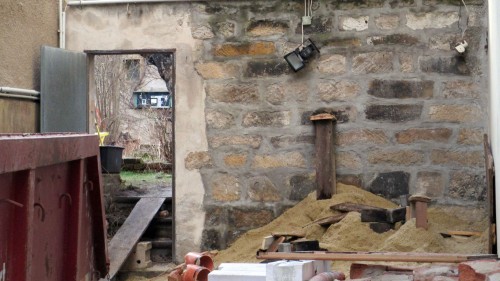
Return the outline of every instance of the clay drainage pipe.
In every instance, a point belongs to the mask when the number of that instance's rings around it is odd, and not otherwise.
[[[214,267],[214,264],[212,258],[208,255],[201,253],[194,252],[190,252],[185,255],[184,259],[186,264],[198,265],[206,268],[210,271],[212,271]]]
[[[191,264],[187,264],[186,266],[186,270],[184,272],[182,277],[182,281],[207,281],[208,279],[208,275],[210,272],[207,268],[196,265]]]
[[[333,271],[335,272],[324,272],[317,275],[310,279],[309,281],[330,281],[341,280],[345,280],[345,278],[346,278],[344,274],[345,273]]]

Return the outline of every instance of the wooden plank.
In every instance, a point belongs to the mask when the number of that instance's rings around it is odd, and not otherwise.
[[[460,236],[464,236],[469,237],[474,236],[479,237],[483,234],[481,232],[465,231],[449,231],[440,233],[443,237]]]
[[[347,214],[348,213],[342,213],[344,214],[335,215],[319,219],[316,220],[304,226],[305,227],[309,226],[313,224],[318,224],[322,226],[326,226],[337,223],[338,222],[342,220]]]
[[[110,280],[114,277],[131,252],[133,248],[144,232],[149,224],[164,202],[165,198],[141,198],[128,217],[108,245],[108,250],[110,261],[109,276]]]
[[[330,209],[337,211],[344,212],[360,212],[363,210],[387,210],[382,208],[366,205],[348,202],[344,202],[346,203],[342,203],[330,206]]]
[[[480,259],[487,259],[496,258],[496,255],[474,255],[452,254],[422,253],[381,252],[321,252],[316,252],[291,253],[277,252],[259,252],[257,256],[258,259],[274,259],[297,260],[321,260],[344,261],[365,261],[388,262],[427,262],[450,263],[457,263]]]
[[[492,153],[491,148],[487,134],[484,134],[484,142],[483,140],[484,148],[485,159],[487,196],[489,219],[489,231],[490,235],[488,237],[488,253],[497,253],[496,237],[495,233],[496,215],[495,193],[495,189],[494,182],[495,184],[494,173],[494,161]]]
[[[285,241],[286,237],[282,236],[274,240],[271,244],[267,250],[267,252],[276,252],[278,250],[279,244],[283,243]]]
[[[272,236],[276,238],[283,236],[287,237],[298,238],[302,238],[306,236],[306,231],[302,230],[296,230],[292,231],[288,231],[272,232]]]
[[[317,186],[316,191],[318,200],[331,198],[336,192],[336,173],[335,166],[334,143],[334,135],[333,131],[334,125],[333,120],[326,119],[328,120],[321,120],[313,121],[314,123],[316,135],[315,139],[316,157],[316,180]]]

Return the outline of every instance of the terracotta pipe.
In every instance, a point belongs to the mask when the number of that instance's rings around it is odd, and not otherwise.
[[[186,265],[186,269],[184,272],[182,276],[182,281],[207,281],[208,279],[208,275],[210,272],[207,268],[192,264],[188,264]]]
[[[317,275],[310,279],[308,280],[311,281],[327,281],[344,280],[346,279],[345,274],[341,272],[334,271],[332,272],[324,272]]]
[[[209,271],[213,271],[214,265],[212,258],[208,255],[204,253],[190,252],[186,254],[184,259],[186,264],[190,264],[197,265],[207,268]]]

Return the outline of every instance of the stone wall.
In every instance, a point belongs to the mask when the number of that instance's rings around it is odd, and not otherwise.
[[[305,28],[306,38],[313,38],[322,52],[298,73],[293,73],[283,59],[283,55],[296,48],[301,42],[301,17],[304,13],[302,0],[271,0],[267,1],[222,1],[69,7],[67,17],[67,45],[70,50],[176,49],[175,120],[175,206],[176,256],[178,260],[188,251],[225,247],[244,231],[267,223],[315,189],[314,129],[308,118],[312,112],[321,109],[334,112],[338,120],[336,131],[337,178],[342,182],[356,185],[391,198],[403,193],[425,193],[441,204],[483,205],[485,192],[482,139],[488,125],[486,18],[484,0],[467,0],[469,15],[459,0],[314,0],[313,25]],[[463,30],[469,45],[466,56],[458,56],[452,48],[462,37]]]
[[[467,9],[460,5],[461,1],[418,0],[362,1],[342,1],[314,1],[312,25],[304,28],[306,38],[311,38],[321,47],[321,53],[297,74],[291,71],[282,57],[301,43],[302,1],[224,2],[194,5],[192,30],[194,38],[202,40],[204,47],[195,67],[203,78],[207,95],[205,112],[209,150],[190,153],[185,160],[187,169],[200,169],[206,193],[204,203],[207,214],[202,246],[207,249],[225,247],[244,231],[263,225],[315,189],[314,150],[314,130],[309,118],[315,110],[333,111],[338,120],[336,128],[336,157],[338,181],[355,185],[396,200],[402,194],[423,193],[444,204],[482,204],[485,198],[485,188],[482,139],[487,127],[487,78],[486,8],[482,1],[467,1]],[[462,57],[453,48],[464,38],[469,44],[466,54]]]

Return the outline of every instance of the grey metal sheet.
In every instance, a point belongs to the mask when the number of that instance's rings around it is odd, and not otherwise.
[[[40,126],[41,132],[87,132],[88,111],[87,82],[87,61],[86,54],[82,53],[73,52],[57,48],[42,46],[41,55],[41,75]]]

